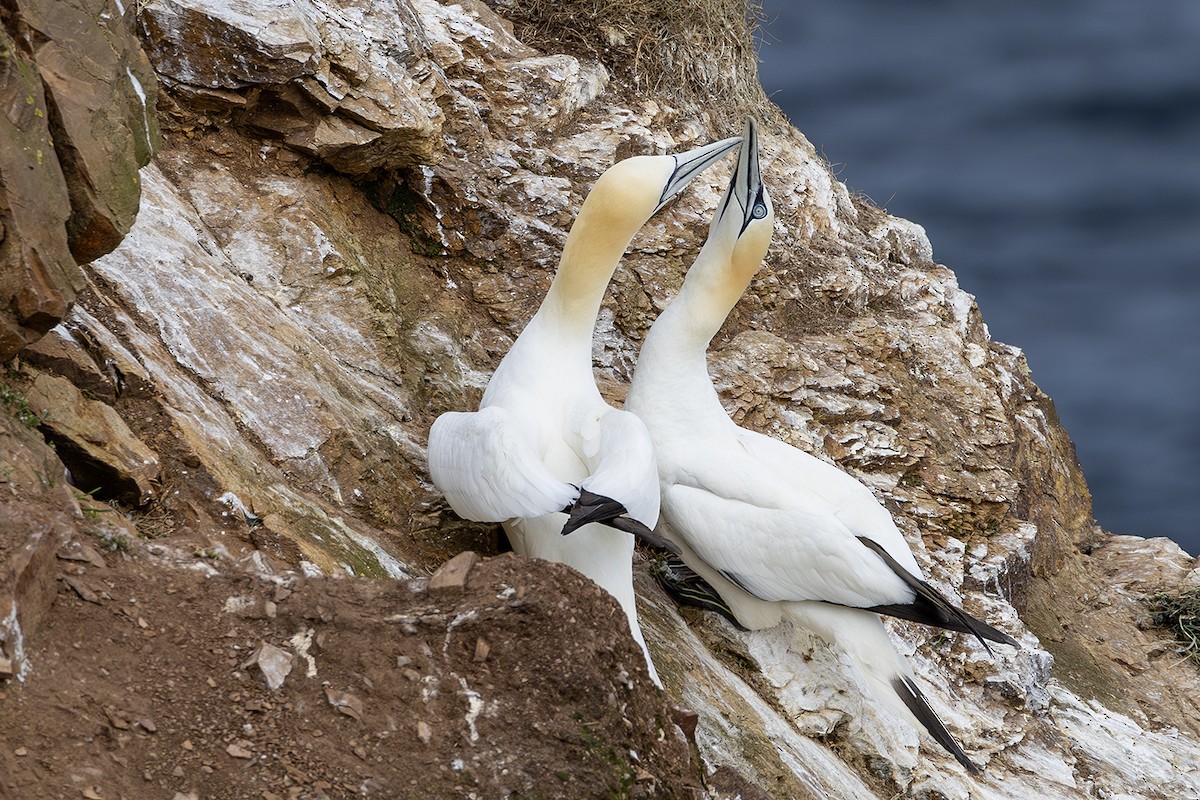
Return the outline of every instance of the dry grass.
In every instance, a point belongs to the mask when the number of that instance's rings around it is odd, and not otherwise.
[[[1177,596],[1161,592],[1151,595],[1148,600],[1155,624],[1170,630],[1180,644],[1179,651],[1186,659],[1195,660],[1200,654],[1200,588]]]
[[[714,103],[739,115],[765,101],[758,81],[754,31],[762,14],[760,0],[550,0],[496,0],[497,9],[516,24],[521,39],[545,51],[558,49],[598,59],[615,73],[628,79],[632,89],[646,95]]]

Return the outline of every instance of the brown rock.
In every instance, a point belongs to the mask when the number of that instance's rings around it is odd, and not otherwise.
[[[60,325],[52,329],[49,333],[25,348],[20,354],[22,361],[54,373],[67,379],[82,391],[89,392],[105,402],[115,402],[117,389],[113,379],[106,375],[70,331]]]
[[[464,551],[442,565],[431,577],[429,583],[429,589],[433,590],[446,589],[461,589],[465,587],[470,571],[479,560],[478,555],[472,551]]]
[[[208,88],[237,89],[256,84],[279,84],[312,72],[316,68],[320,43],[318,33],[296,4],[285,0],[268,0],[250,5],[209,4],[192,0],[153,0],[141,7],[140,18],[146,34],[149,56],[159,74],[175,82]]]
[[[131,432],[119,415],[109,405],[84,398],[78,389],[66,379],[40,373],[36,378],[28,396],[29,407],[42,418],[42,427],[57,443],[60,456],[71,470],[75,484],[87,490],[102,487],[104,496],[115,496],[141,506],[153,499],[160,468],[157,456]]]
[[[608,73],[596,62],[582,62],[566,54],[528,58],[490,70],[484,76],[485,86],[507,110],[496,121],[517,137],[530,130],[556,130],[569,122],[577,111],[595,99],[608,83]]]
[[[0,357],[4,361],[60,321],[83,284],[78,265],[111,251],[131,227],[138,208],[140,189],[137,169],[149,162],[157,135],[155,103],[156,82],[132,30],[133,16],[115,17],[104,0],[17,0],[5,6],[6,31],[0,33],[0,108],[0,223],[3,233],[0,259]],[[36,31],[36,35],[13,40],[7,30]]]
[[[428,48],[409,3],[384,4],[347,2],[357,27],[350,30],[347,15],[331,13],[323,7],[309,9],[318,13],[304,13],[296,4],[274,1],[235,9],[187,0],[154,0],[141,11],[156,69],[195,107],[235,111],[238,123],[259,134],[267,134],[348,174],[362,174],[381,167],[400,167],[432,162],[438,149],[442,112],[435,101],[444,80],[422,62]]]
[[[347,692],[326,688],[325,693],[328,701],[338,712],[357,720],[361,720],[364,708],[362,700]]]
[[[56,515],[40,505],[25,506],[0,503],[0,661],[0,670],[10,676],[20,674],[24,667],[21,654],[25,651],[24,641],[36,633],[57,592],[55,554],[64,539],[68,526],[65,520],[66,514]]]
[[[55,147],[65,175],[72,208],[66,232],[77,263],[87,263],[113,250],[132,226],[138,210],[140,194],[139,167],[149,162],[156,142],[156,83],[133,32],[133,20],[101,15],[108,6],[103,0],[20,0],[18,4],[26,21],[46,39],[35,50],[39,73],[46,90],[55,132]]]
[[[63,576],[63,581],[83,600],[90,603],[99,604],[100,600],[97,594],[84,582],[76,578],[69,576]]]
[[[699,714],[692,710],[674,704],[671,708],[671,719],[680,729],[688,741],[695,743],[695,734],[699,721]]]
[[[253,757],[252,751],[241,745],[236,743],[227,746],[226,750],[227,754],[235,758],[242,759],[249,759]]]
[[[128,730],[131,726],[129,722],[122,713],[111,707],[106,707],[104,711],[111,725],[120,730]]]
[[[103,568],[107,565],[101,554],[89,544],[77,540],[73,540],[64,544],[57,552],[57,557],[63,560],[89,563],[92,567]]]
[[[0,50],[7,54],[0,62],[0,161],[0,217],[4,222],[6,235],[0,250],[0,347],[0,360],[6,361],[26,344],[44,334],[62,317],[82,285],[82,276],[69,250],[64,227],[71,213],[65,178],[55,153],[46,98],[32,57],[23,52],[5,31],[0,30]]]
[[[302,127],[293,125],[297,130],[285,133],[284,139],[289,145],[310,155],[322,158],[335,158],[338,154],[372,143],[380,137],[379,133],[368,129],[352,121],[336,117],[319,118],[312,126]],[[286,119],[284,123],[293,123],[294,119]]]
[[[259,669],[269,689],[274,692],[281,688],[288,675],[290,674],[295,656],[291,653],[269,643],[263,643],[243,665],[243,669],[254,666]]]

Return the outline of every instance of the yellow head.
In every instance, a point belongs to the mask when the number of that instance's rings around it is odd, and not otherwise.
[[[598,179],[585,201],[567,239],[553,290],[557,299],[572,310],[583,311],[599,304],[599,298],[630,241],[645,222],[702,171],[740,143],[740,138],[731,138],[680,154],[631,157],[615,164]]]
[[[757,128],[753,120],[748,118],[737,165],[710,224],[708,238],[688,276],[688,282],[709,298],[707,304],[722,320],[741,295],[761,264],[771,241],[774,217],[772,204],[762,179],[759,165]]]

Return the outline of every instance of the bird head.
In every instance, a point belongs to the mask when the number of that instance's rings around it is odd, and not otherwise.
[[[747,117],[738,162],[710,225],[709,242],[728,252],[727,261],[728,278],[731,282],[742,281],[738,291],[743,289],[762,262],[772,237],[774,217],[773,207],[762,178],[759,164],[757,127],[753,119]]]
[[[604,224],[616,230],[635,232],[647,220],[660,210],[694,178],[705,169],[715,163],[742,141],[739,137],[733,137],[679,154],[630,157],[614,165],[599,178],[585,202],[588,212],[605,219]]]

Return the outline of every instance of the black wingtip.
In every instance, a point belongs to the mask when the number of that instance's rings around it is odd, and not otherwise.
[[[669,551],[676,555],[680,554],[679,548],[668,540],[654,533],[648,526],[629,516],[625,506],[612,498],[597,494],[586,489],[581,489],[579,498],[571,505],[562,510],[569,516],[561,532],[564,536],[589,523],[599,523],[630,534],[637,539],[658,548]]]
[[[628,513],[624,505],[612,499],[581,488],[579,497],[570,505],[562,510],[568,514],[568,519],[563,528],[561,533],[565,536],[585,525],[595,522],[603,523],[616,517]]]
[[[678,546],[664,537],[660,536],[647,526],[637,520],[627,516],[621,516],[601,523],[632,535],[638,540],[644,543],[669,552],[679,557],[682,553]]]
[[[929,704],[925,696],[913,681],[904,676],[898,675],[892,681],[892,687],[905,705],[937,743],[953,756],[973,776],[981,776],[984,771],[968,757],[961,746],[945,726]]]
[[[870,607],[865,610],[950,630],[972,634],[980,641],[990,655],[994,655],[988,641],[1020,648],[1019,643],[1014,638],[978,619],[953,604],[927,582],[911,574],[902,566],[876,541],[859,535],[858,540],[878,555],[915,593],[916,599],[910,604],[890,604]]]

